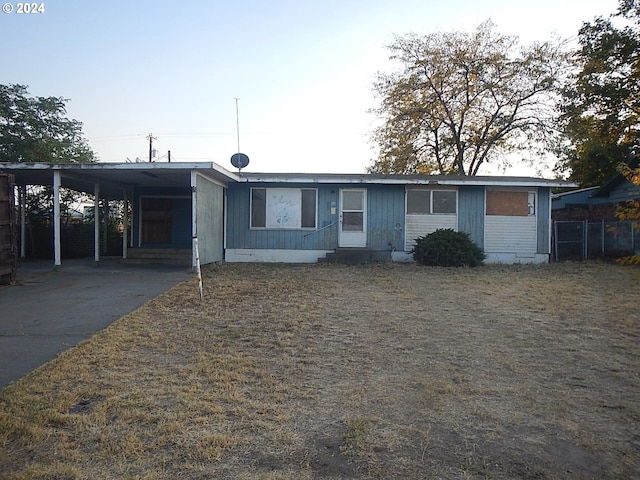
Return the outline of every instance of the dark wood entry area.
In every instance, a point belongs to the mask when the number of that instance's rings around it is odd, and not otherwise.
[[[169,244],[172,240],[172,199],[168,198],[160,198],[146,197],[141,199],[141,215],[142,237],[142,243],[151,244]]]

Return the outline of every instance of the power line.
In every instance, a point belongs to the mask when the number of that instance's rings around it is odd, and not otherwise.
[[[227,136],[236,135],[236,132],[186,132],[180,133],[176,132],[164,133],[160,132],[160,133],[155,134],[164,137],[195,137],[202,136],[200,137],[209,136]],[[92,140],[102,140],[119,139],[141,137],[145,137],[149,134],[141,134],[128,134],[114,135],[100,136],[92,137]]]

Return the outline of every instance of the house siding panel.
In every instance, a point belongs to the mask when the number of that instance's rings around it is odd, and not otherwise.
[[[608,202],[623,202],[635,199],[639,199],[637,198],[640,197],[640,186],[634,184],[628,181],[624,181],[610,192],[608,196],[604,200]]]
[[[171,203],[172,205],[172,229],[171,242],[172,246],[183,248],[191,248],[192,241],[191,236],[191,223],[192,215],[190,198],[173,198]]]
[[[250,219],[250,190],[253,185],[262,188],[282,187],[282,185],[274,185],[266,183],[261,183],[257,185],[247,184],[233,185],[228,188],[227,248],[234,249],[265,249],[326,250],[335,249],[337,244],[337,230],[338,186],[332,185],[302,184],[288,184],[286,188],[312,188],[317,189],[317,212],[316,229],[251,229],[249,225]],[[335,207],[335,213],[331,212],[331,207]]]
[[[367,208],[368,212],[367,219],[367,230],[368,234],[367,243],[368,248],[378,251],[391,250],[403,250],[404,213],[405,191],[404,186],[391,186],[369,185],[367,189]]]
[[[405,251],[409,252],[414,248],[416,238],[432,233],[438,229],[450,229],[457,230],[458,222],[457,215],[417,214],[406,214],[406,234]]]
[[[223,261],[223,205],[224,191],[223,187],[212,182],[201,176],[197,176],[196,182],[197,233],[199,244],[199,251],[200,263],[205,264]]]
[[[486,227],[485,236],[485,245],[484,250],[488,253],[511,253],[521,256],[533,256],[537,251],[537,221],[535,216],[501,216],[486,216],[485,223]]]
[[[485,217],[484,213],[485,209],[485,188],[482,186],[471,186],[467,187],[460,187],[458,190],[458,223],[457,228],[459,231],[468,233],[471,239],[479,248],[484,249],[484,243]]]

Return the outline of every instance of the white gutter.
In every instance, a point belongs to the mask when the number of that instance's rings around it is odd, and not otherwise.
[[[538,178],[516,177],[470,177],[462,179],[458,177],[449,179],[442,176],[431,178],[414,178],[410,177],[404,178],[387,178],[371,177],[367,175],[321,175],[307,174],[291,175],[269,174],[242,174],[239,182],[266,183],[312,183],[323,184],[392,185],[437,185],[460,186],[515,186],[522,187],[526,186],[535,187],[576,187],[577,183],[561,180],[554,180]]]

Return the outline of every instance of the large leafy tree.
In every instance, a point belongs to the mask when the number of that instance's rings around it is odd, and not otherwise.
[[[83,136],[81,122],[66,117],[66,100],[60,97],[35,97],[30,95],[27,86],[14,84],[15,85],[0,85],[0,170],[2,162],[85,163],[96,161],[96,157]],[[29,247],[33,256],[46,255],[50,241],[53,201],[52,188],[33,186],[28,188],[26,197],[28,234],[30,238]],[[73,206],[81,204],[85,199],[84,195],[63,188],[61,195],[61,204],[62,216],[67,222],[71,217]]]
[[[602,184],[617,172],[617,165],[628,157],[630,149],[640,143],[640,5],[637,0],[621,0],[618,12],[610,18],[599,17],[583,25],[579,32],[580,47],[575,56],[576,72],[570,79],[563,93],[561,128],[566,140],[561,151],[561,159],[556,167],[558,171],[569,174],[570,179],[578,182],[584,187]]]
[[[508,155],[520,150],[534,151],[547,136],[555,100],[554,92],[567,57],[559,43],[547,42],[522,47],[517,37],[495,33],[492,22],[485,22],[472,32],[435,33],[424,36],[412,34],[396,38],[389,47],[393,60],[400,62],[400,69],[392,73],[380,73],[373,88],[382,102],[376,112],[383,121],[372,136],[379,147],[379,157],[369,168],[370,172],[391,173],[427,173],[477,175],[483,165],[493,162],[506,166]]]
[[[82,132],[82,123],[66,117],[66,100],[60,97],[34,97],[28,94],[28,86],[16,85],[0,85],[0,162],[42,162],[65,163],[83,163],[96,161],[96,157],[84,138]]]

